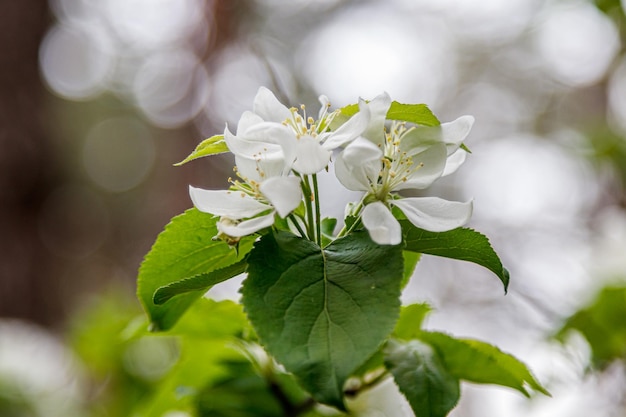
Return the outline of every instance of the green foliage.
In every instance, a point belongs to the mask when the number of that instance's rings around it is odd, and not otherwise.
[[[593,364],[601,368],[616,360],[626,360],[626,287],[604,287],[589,305],[574,314],[568,318],[556,336],[562,340],[568,332],[574,330],[580,332],[587,340],[591,348]]]
[[[248,275],[243,286],[243,305],[260,338],[270,353],[301,381],[303,385],[318,401],[343,408],[343,385],[352,372],[376,351],[393,328],[399,311],[400,284],[402,279],[402,252],[400,246],[382,246],[374,244],[364,232],[354,233],[331,244],[323,250],[312,242],[286,232],[264,235],[250,253]]]
[[[544,394],[550,395],[528,370],[527,366],[513,356],[503,352],[495,346],[476,340],[455,338],[444,333],[423,331],[419,336],[420,340],[433,346],[441,355],[447,367],[455,377],[472,382],[501,385],[516,389],[525,395],[530,396],[526,386]]]
[[[240,240],[238,252],[223,242],[212,238],[217,235],[216,219],[193,208],[178,216],[174,217],[159,236],[140,267],[138,279],[138,296],[150,318],[154,330],[165,330],[170,329],[191,304],[199,298],[207,287],[201,285],[201,289],[186,293],[173,298],[161,305],[154,304],[153,299],[158,289],[182,280],[198,276],[195,281],[201,281],[207,277],[200,276],[236,263],[242,259],[252,246],[253,238],[249,237]],[[219,280],[226,279],[220,275]]]
[[[403,251],[404,265],[403,279],[401,286],[403,288],[407,285],[415,270],[419,261],[421,258],[421,254],[416,252],[407,251]]]
[[[429,345],[416,340],[405,342],[390,340],[385,349],[385,365],[392,374],[396,383],[411,405],[416,417],[445,417],[456,405],[460,396],[459,380],[450,373],[436,351]]]
[[[155,305],[161,305],[165,303],[175,296],[186,293],[199,291],[204,292],[214,285],[229,279],[235,276],[245,272],[247,265],[245,258],[233,264],[207,273],[196,275],[192,277],[183,279],[158,288],[154,294],[153,301]]]
[[[431,232],[415,227],[405,219],[400,221],[404,233],[405,245],[405,250],[472,262],[484,267],[496,274],[503,284],[506,293],[509,282],[509,273],[503,266],[498,256],[491,246],[488,239],[480,233],[468,228],[459,228],[445,232]]]
[[[173,165],[180,166],[186,163],[199,158],[222,153],[228,152],[229,150],[224,139],[224,135],[215,135],[201,142],[190,155],[180,162]]]
[[[404,121],[426,126],[437,126],[441,123],[426,104],[403,104],[393,100],[387,114],[387,119],[390,120]],[[331,124],[331,129],[338,127],[359,111],[359,104],[351,104],[340,109],[340,113],[336,116]]]
[[[394,330],[394,337],[401,340],[410,340],[419,338],[419,337],[422,332],[421,328],[426,316],[433,310],[428,304],[422,303],[418,304],[412,304],[407,306],[403,306],[401,312],[399,319]]]

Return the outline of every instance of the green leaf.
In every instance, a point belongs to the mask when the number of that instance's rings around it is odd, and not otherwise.
[[[503,352],[496,347],[481,341],[468,339],[458,339],[444,333],[436,332],[422,332],[419,336],[420,340],[429,344],[437,349],[444,361],[448,370],[457,378],[477,383],[494,384],[514,388],[529,397],[527,386],[546,395],[550,395],[531,373],[525,364],[513,356]]]
[[[287,232],[278,232],[261,237],[248,257],[248,276],[243,285],[243,305],[261,341],[272,355],[297,377],[301,383],[318,401],[343,409],[342,386],[352,372],[375,352],[393,328],[399,312],[400,285],[402,278],[402,251],[400,246],[380,246],[371,241],[366,232],[353,233],[332,243],[323,250],[314,243]]]
[[[385,351],[385,365],[392,374],[396,383],[411,405],[416,417],[445,417],[456,405],[460,397],[460,387],[459,380],[450,373],[436,351],[429,345],[416,340],[405,343],[398,342],[392,339],[387,344]]]
[[[205,292],[214,285],[229,279],[245,272],[247,265],[245,258],[233,264],[217,270],[207,273],[199,274],[190,278],[186,278],[158,288],[154,294],[153,299],[154,304],[161,305],[168,301],[174,296],[186,293],[197,291]]]
[[[401,285],[402,289],[406,286],[410,280],[421,257],[420,253],[408,251],[403,251],[404,264],[404,268],[403,279]]]
[[[322,233],[330,237],[333,236],[337,223],[337,219],[333,218],[324,218],[321,223],[321,229]]]
[[[426,104],[404,104],[393,101],[387,115],[387,119],[391,120],[404,121],[426,126],[439,126],[440,122],[428,107]]]
[[[619,359],[626,360],[626,287],[606,287],[598,294],[591,304],[572,315],[565,323],[556,336],[562,340],[570,330],[577,330],[586,338],[591,348],[593,361],[596,366],[603,368],[613,361]]]
[[[200,298],[176,324],[168,332],[148,335],[150,339],[163,339],[172,338],[178,343],[179,359],[165,376],[159,382],[152,394],[140,397],[137,408],[131,412],[119,415],[132,415],[150,417],[161,417],[174,410],[196,416],[194,411],[199,393],[203,388],[227,376],[230,371],[223,365],[229,361],[246,360],[242,352],[234,348],[237,338],[249,330],[249,324],[241,305],[230,301],[216,301]],[[158,364],[159,357],[147,351],[146,356]]]
[[[208,385],[198,396],[198,413],[200,417],[253,417],[257,416],[270,417],[279,417],[300,415],[308,405],[308,396],[299,388],[291,375],[283,374],[272,374],[266,371],[264,375],[260,375],[250,362],[242,360],[234,361],[230,360],[222,364],[228,371],[227,375]]]
[[[224,135],[215,135],[207,139],[206,139],[199,144],[192,153],[183,160],[173,165],[180,166],[186,163],[199,158],[222,153],[228,152],[229,150],[224,139]]]
[[[204,293],[200,290],[187,293],[173,298],[161,305],[154,305],[153,300],[155,292],[160,288],[181,280],[214,271],[239,262],[251,250],[254,237],[243,238],[240,242],[238,252],[224,242],[211,239],[217,234],[216,218],[208,214],[202,213],[195,209],[191,209],[173,219],[159,236],[150,251],[146,256],[139,269],[137,294],[150,318],[153,330],[167,330],[173,325],[192,303]]]
[[[404,121],[426,126],[437,126],[441,123],[426,104],[403,104],[393,100],[386,116],[388,120]],[[332,130],[338,127],[359,111],[358,104],[351,104],[340,109],[340,113],[336,116],[331,125]]]
[[[410,340],[418,338],[422,332],[421,327],[423,322],[426,317],[433,309],[426,303],[419,303],[402,307],[399,319],[394,330],[394,336],[401,340]]]
[[[432,232],[417,228],[408,221],[400,220],[405,238],[405,250],[473,262],[486,268],[496,274],[503,284],[506,293],[509,282],[509,273],[503,266],[498,256],[491,246],[487,237],[471,229],[465,228],[459,228],[444,232]]]

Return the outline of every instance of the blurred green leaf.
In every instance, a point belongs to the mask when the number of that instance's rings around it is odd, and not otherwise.
[[[477,383],[495,384],[513,388],[528,396],[527,386],[546,395],[550,395],[531,373],[526,365],[513,356],[503,352],[495,346],[476,340],[455,338],[449,335],[438,332],[424,332],[419,335],[420,340],[433,346],[440,354],[449,372],[457,378]]]
[[[150,334],[147,338],[153,339],[174,338],[179,344],[179,358],[168,373],[160,380],[150,395],[145,395],[134,414],[144,417],[161,417],[169,411],[184,411],[194,414],[199,393],[208,385],[228,376],[230,371],[225,363],[245,360],[245,356],[239,350],[234,348],[238,339],[251,331],[242,306],[231,301],[217,301],[201,298],[189,308],[186,314],[167,332],[156,334]]]
[[[166,330],[172,327],[189,306],[203,294],[204,289],[183,294],[173,298],[161,305],[154,304],[153,299],[155,292],[160,288],[181,280],[214,271],[239,262],[251,250],[254,237],[245,237],[240,241],[238,251],[234,250],[226,242],[211,239],[217,235],[216,218],[208,214],[203,213],[194,208],[172,219],[159,236],[142,263],[138,275],[138,296],[151,320],[153,330]]]
[[[408,340],[417,339],[422,332],[421,328],[424,320],[428,314],[433,310],[427,303],[419,303],[402,307],[399,319],[394,330],[394,336],[401,340]]]
[[[406,220],[400,220],[406,243],[405,250],[472,262],[487,268],[497,275],[503,284],[506,293],[509,282],[509,273],[503,266],[498,256],[491,246],[487,237],[471,229],[465,228],[459,228],[444,232],[431,232],[416,227]]]
[[[343,385],[352,372],[375,352],[392,330],[399,311],[400,284],[402,277],[402,255],[400,246],[383,246],[373,243],[366,232],[356,232],[335,241],[323,250],[314,243],[286,232],[279,232],[262,236],[250,253],[248,275],[243,285],[243,304],[261,340],[271,354],[289,371],[294,373],[306,389],[320,402],[343,408]]]
[[[591,304],[572,315],[565,323],[556,336],[562,340],[569,330],[579,331],[587,340],[592,350],[592,361],[596,366],[603,367],[615,360],[626,360],[626,287],[606,287],[598,294]]]
[[[215,135],[201,142],[190,155],[180,162],[173,165],[180,166],[186,163],[199,158],[222,153],[229,152],[229,150],[224,139],[224,135]]]
[[[385,348],[385,365],[392,374],[396,383],[411,405],[416,417],[445,417],[456,405],[460,397],[460,384],[458,379],[449,372],[436,350],[427,344],[414,340],[404,343],[391,339]]]

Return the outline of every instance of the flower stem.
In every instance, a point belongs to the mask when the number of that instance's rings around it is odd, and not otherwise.
[[[304,174],[301,178],[301,182],[304,195],[307,219],[306,226],[307,226],[308,236],[309,240],[317,242],[315,234],[314,216],[312,202],[312,198],[313,196],[308,176]]]
[[[319,194],[318,187],[317,174],[313,174],[312,178],[313,182],[314,193],[315,207],[315,220],[317,243],[320,247],[322,245],[321,238],[321,216],[320,207]]]
[[[305,237],[306,235],[304,231],[302,229],[298,221],[298,219],[293,213],[289,215],[288,218],[292,223],[299,233],[301,237]]]

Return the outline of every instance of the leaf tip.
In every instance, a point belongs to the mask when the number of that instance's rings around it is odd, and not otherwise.
[[[508,288],[510,280],[510,275],[509,271],[505,268],[503,266],[502,273],[502,281],[504,286],[504,290],[505,296],[508,292]]]
[[[159,287],[154,293],[152,302],[156,305],[161,305],[168,301],[171,297],[171,295],[165,290],[163,289],[166,287]]]

